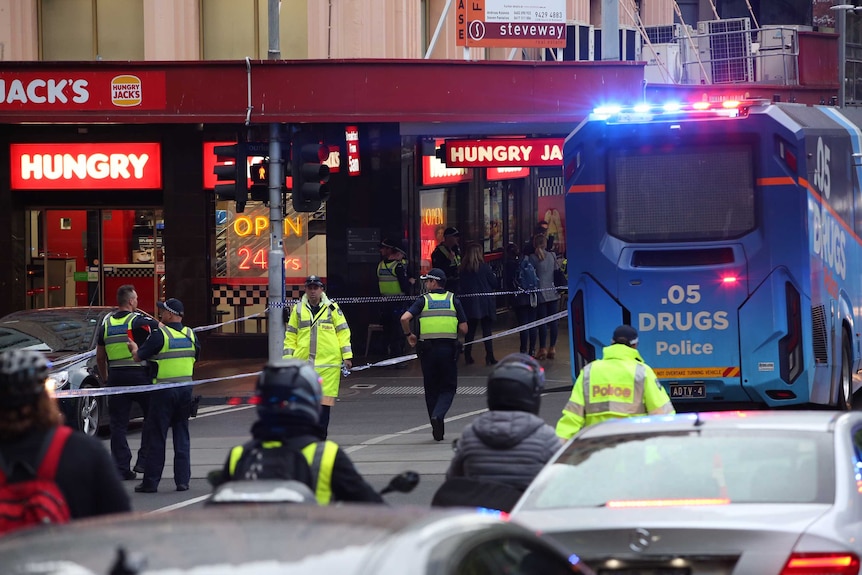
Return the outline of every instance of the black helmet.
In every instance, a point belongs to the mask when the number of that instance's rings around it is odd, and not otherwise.
[[[541,394],[544,388],[544,369],[534,358],[525,354],[515,353],[504,357],[494,368],[489,375],[487,381],[487,398],[489,410],[516,411],[524,411],[537,414],[539,410]]]
[[[49,362],[42,353],[30,350],[13,350],[0,353],[0,408],[13,409],[32,403],[45,391],[45,384],[49,371]]]
[[[319,375],[309,363],[299,360],[280,360],[266,364],[259,377],[256,386],[256,394],[259,399],[258,414],[263,419],[274,417],[284,417],[302,419],[316,424],[319,419],[322,390]]]

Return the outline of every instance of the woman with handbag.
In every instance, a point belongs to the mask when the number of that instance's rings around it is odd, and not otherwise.
[[[533,238],[534,253],[528,257],[535,268],[539,279],[539,290],[537,296],[537,319],[543,319],[556,312],[560,296],[554,283],[554,272],[557,267],[556,259],[553,253],[546,251],[547,241],[545,234],[538,234]],[[539,349],[534,358],[539,359],[555,359],[555,346],[558,335],[558,321],[553,321],[538,326]],[[548,341],[548,331],[551,335]],[[549,345],[546,349],[546,341]]]
[[[498,283],[496,276],[489,264],[485,262],[482,246],[477,243],[470,243],[467,247],[459,269],[461,302],[467,317],[468,330],[465,336],[464,358],[468,365],[474,363],[472,356],[472,345],[477,329],[481,324],[483,339],[491,336],[493,323],[496,316],[496,295],[475,295],[479,294],[491,294],[497,290]],[[494,356],[492,339],[484,341],[486,366],[498,363]]]

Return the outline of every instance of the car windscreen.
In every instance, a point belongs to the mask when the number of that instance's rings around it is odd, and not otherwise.
[[[824,432],[780,431],[758,429],[730,430],[723,429],[651,434],[630,434],[579,439],[572,442],[556,461],[538,477],[534,486],[521,504],[521,510],[578,507],[623,506],[650,506],[689,500],[729,503],[828,503],[833,501],[835,488],[832,435]]]
[[[57,352],[61,351],[80,352],[88,351],[92,345],[96,328],[100,323],[103,314],[89,310],[76,310],[53,309],[28,312],[20,312],[4,317],[0,322],[0,352],[15,349],[27,349],[46,352]]]

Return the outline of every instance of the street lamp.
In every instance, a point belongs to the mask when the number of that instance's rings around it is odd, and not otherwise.
[[[849,4],[842,4],[830,7],[830,10],[837,10],[837,18],[836,25],[839,35],[838,59],[839,71],[839,79],[840,83],[838,95],[838,108],[845,108],[846,76],[846,15],[848,11],[857,11],[862,10],[862,7]]]

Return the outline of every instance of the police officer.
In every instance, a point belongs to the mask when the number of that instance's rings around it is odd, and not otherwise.
[[[610,419],[637,416],[675,413],[670,399],[654,373],[637,351],[638,333],[632,326],[621,325],[613,332],[613,343],[603,349],[603,359],[594,361],[585,366],[578,376],[569,401],[564,408],[556,427],[556,434],[565,440],[573,437],[581,428]]]
[[[323,394],[320,423],[324,431],[324,439],[327,435],[331,409],[338,395],[342,368],[351,369],[352,362],[351,332],[343,313],[338,304],[330,300],[324,292],[324,284],[317,275],[307,277],[305,284],[306,290],[299,303],[292,308],[285,330],[283,357],[305,360],[311,363],[322,378]]]
[[[396,238],[385,238],[379,245],[381,260],[378,264],[377,274],[380,296],[393,298],[383,302],[382,311],[382,324],[384,328],[391,356],[398,356],[404,353],[404,340],[400,331],[400,317],[407,308],[407,303],[405,299],[392,296],[405,296],[410,293],[412,286],[415,282],[415,278],[408,277],[406,254],[401,241]],[[406,367],[405,363],[398,363],[397,367]]]
[[[117,291],[118,310],[106,317],[98,336],[96,352],[97,364],[102,380],[110,387],[144,385],[151,383],[147,371],[140,363],[134,361],[127,345],[128,333],[140,346],[158,325],[157,321],[143,315],[137,311],[138,296],[133,285],[127,284],[119,287]],[[146,419],[150,397],[148,393],[129,394],[115,394],[109,398],[110,434],[111,454],[121,478],[128,480],[136,478],[136,472],[143,474],[147,448],[147,439],[143,434],[134,469],[131,468],[131,452],[128,444],[127,433],[132,403],[138,402]]]
[[[431,258],[431,267],[443,270],[447,277],[445,285],[441,286],[454,293],[458,293],[459,270],[461,262],[461,257],[459,245],[460,233],[455,227],[449,227],[444,230],[443,237],[443,242],[438,245],[432,253]]]
[[[252,442],[232,448],[222,470],[220,481],[247,479],[292,479],[305,482],[314,493],[318,503],[322,505],[340,501],[382,503],[382,498],[361,476],[346,453],[334,442],[325,440],[323,428],[319,425],[320,405],[322,394],[319,376],[307,362],[296,360],[280,360],[266,365],[258,379],[256,389],[258,419],[252,426]],[[295,457],[302,457],[307,465],[298,468]]]
[[[191,384],[177,387],[169,387],[151,392],[150,409],[144,425],[144,431],[150,444],[142,482],[134,488],[136,492],[156,493],[164,469],[167,432],[171,427],[174,453],[174,479],[177,491],[188,491],[191,476],[190,455],[189,419],[192,409],[193,397]],[[155,330],[140,348],[132,339],[128,341],[129,349],[135,361],[149,360],[156,370],[152,382],[156,384],[191,382],[195,363],[200,354],[200,345],[192,329],[183,325],[184,305],[175,297],[156,303],[163,326]]]
[[[425,398],[434,440],[441,441],[444,437],[444,418],[452,403],[457,389],[457,361],[461,346],[457,333],[466,334],[468,328],[466,315],[458,298],[444,289],[447,278],[445,272],[438,268],[433,268],[420,278],[426,282],[427,293],[419,297],[401,317],[402,329],[410,346],[416,346],[423,374]],[[419,318],[419,335],[411,333],[410,322],[415,317]]]

